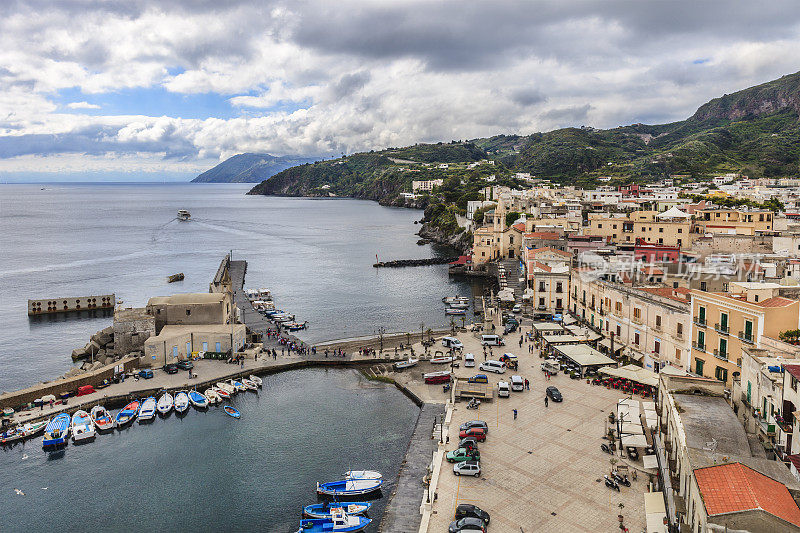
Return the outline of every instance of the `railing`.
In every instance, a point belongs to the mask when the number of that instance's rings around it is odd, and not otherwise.
[[[695,342],[693,342],[692,345],[693,349],[700,350],[698,351],[706,352],[706,348],[704,344],[699,344]]]
[[[726,352],[722,352],[721,353],[719,349],[714,349],[713,354],[716,357],[722,360],[728,361],[728,353]]]
[[[662,331],[662,327],[661,324],[656,324],[651,327],[651,328],[653,331],[660,332]]]
[[[730,329],[728,325],[715,324],[714,326],[714,330],[722,334],[727,335],[730,333]]]
[[[775,423],[769,423],[762,419],[758,419],[758,423],[762,431],[767,435],[775,435],[776,431],[775,430]]]
[[[697,325],[702,327],[706,327],[707,325],[707,321],[703,318],[697,317],[693,317],[693,323]]]
[[[630,320],[634,323],[639,325],[643,325],[643,321],[642,321],[641,317],[635,317],[635,316]]]
[[[677,332],[674,334],[674,338],[678,340],[683,340],[684,338],[684,333],[682,332]]]
[[[754,339],[752,333],[748,334],[746,332],[740,331],[737,336],[742,341],[750,344],[754,344]]]
[[[536,309],[541,310],[546,310],[546,305],[540,305],[536,307],[538,308]]]
[[[586,306],[586,299],[584,298],[582,298],[580,302],[582,304],[580,305]]]

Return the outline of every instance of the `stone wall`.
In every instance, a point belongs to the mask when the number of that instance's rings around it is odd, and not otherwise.
[[[156,334],[154,317],[149,315],[144,308],[128,308],[115,311],[113,328],[114,338],[114,355],[124,355],[136,351],[144,352],[144,342],[151,336]]]
[[[769,254],[773,253],[772,236],[760,236],[738,235],[717,234],[712,237],[701,237],[692,242],[691,251],[698,253],[703,257],[714,254],[723,254],[760,253]]]

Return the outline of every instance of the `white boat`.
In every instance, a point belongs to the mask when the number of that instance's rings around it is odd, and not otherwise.
[[[178,210],[177,217],[178,221],[188,221],[191,219],[191,215],[189,211],[185,210],[181,209],[183,210]]]
[[[468,304],[470,300],[466,297],[456,296],[446,297],[442,298],[442,302],[449,305],[455,303],[464,304]]]
[[[262,387],[263,383],[263,379],[258,376],[254,375],[249,375],[249,380],[256,384],[258,387]]]
[[[382,475],[380,472],[368,470],[351,470],[344,473],[345,479],[382,479]]]
[[[395,362],[393,367],[397,370],[408,368],[415,366],[418,363],[419,359],[415,359],[409,358],[409,359],[405,361]]]
[[[209,400],[202,394],[195,390],[191,390],[193,391],[189,391],[188,395],[190,403],[196,408],[201,409],[206,409],[209,405]]]
[[[441,364],[450,363],[454,360],[453,357],[452,357],[446,356],[448,357],[436,357],[432,358],[429,362],[433,364]]]
[[[218,387],[214,387],[214,391],[216,392],[220,399],[220,401],[227,400],[231,398],[231,393],[230,393],[226,390]]]
[[[258,387],[254,382],[248,379],[247,379],[242,378],[241,382],[247,390],[256,391],[257,391]]]
[[[98,431],[110,430],[114,428],[115,424],[114,420],[110,413],[102,406],[98,405],[98,406],[93,407],[90,413],[91,418]]]
[[[229,382],[232,387],[238,392],[245,391],[247,390],[243,383],[237,380],[231,379]]]
[[[162,415],[166,415],[173,409],[174,403],[174,398],[172,394],[168,392],[164,392],[157,402],[156,410]]]
[[[83,410],[79,410],[72,415],[71,428],[72,438],[74,442],[78,442],[93,439],[96,435],[96,431],[89,413]]]
[[[458,309],[450,307],[448,307],[445,311],[446,316],[447,315],[466,315],[466,309]]]
[[[203,394],[208,400],[212,404],[218,404],[221,400],[220,396],[217,394],[217,390],[213,387],[205,390]]]
[[[230,383],[224,382],[217,382],[216,385],[217,388],[223,390],[229,394],[230,395],[232,395],[236,393],[236,388],[232,385]]]
[[[470,305],[466,302],[454,302],[447,305],[452,309],[467,309]]]
[[[155,418],[157,406],[157,403],[155,398],[151,396],[144,400],[139,411],[139,424],[151,421]]]
[[[189,405],[189,398],[188,394],[184,391],[179,391],[175,396],[174,401],[174,405],[176,412],[180,413],[184,413],[188,409]]]

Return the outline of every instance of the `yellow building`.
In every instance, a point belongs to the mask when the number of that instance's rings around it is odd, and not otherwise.
[[[506,214],[509,212],[504,201],[501,197],[495,209],[488,211],[484,214],[484,224],[473,232],[473,264],[479,265],[487,262],[519,257],[523,242],[523,236],[526,227],[524,222],[519,222],[509,227],[506,223]]]
[[[661,213],[654,211],[636,211],[627,215],[615,214],[590,214],[588,219],[589,227],[585,234],[604,237],[612,243],[635,243],[639,237],[648,243],[682,247],[689,247],[692,238],[691,231],[692,224],[688,214],[682,217],[670,216],[664,216],[671,212]]]
[[[534,315],[552,315],[556,313],[562,313],[569,309],[569,289],[572,255],[564,251],[547,247],[527,250],[526,259],[527,284],[529,291],[525,292],[530,298],[534,311]]]
[[[764,232],[769,232],[773,230],[773,224],[774,212],[766,210],[740,210],[724,208],[711,208],[695,211],[694,232],[703,234],[708,233],[746,235],[754,235]]]
[[[760,347],[764,336],[777,338],[780,332],[797,328],[800,317],[800,301],[777,296],[781,285],[768,283],[731,282],[727,293],[691,290],[691,307],[692,319],[690,337],[692,341],[690,370],[701,376],[712,377],[724,382],[729,389],[734,380],[740,378],[744,346]]]

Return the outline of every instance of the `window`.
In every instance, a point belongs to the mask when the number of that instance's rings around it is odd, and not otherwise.
[[[656,354],[660,354],[660,343],[657,339],[654,343],[654,353]]]
[[[186,312],[186,316],[190,316],[191,315],[191,311],[190,309],[186,309],[185,312]]]
[[[598,225],[598,229],[602,228],[602,224],[599,223]]]
[[[512,244],[514,243],[514,239],[513,235],[509,237],[509,243]]]
[[[663,233],[664,232],[664,228],[662,227],[657,228],[659,229],[659,233]]]
[[[797,392],[797,388],[798,382],[797,378],[796,378],[792,375],[790,376],[791,382],[791,387],[793,391]]]
[[[540,281],[539,284],[539,291],[543,292],[544,291],[546,290],[545,287],[546,286],[544,281]]]
[[[706,322],[706,308],[702,306],[698,306],[698,322],[704,325]]]
[[[695,362],[695,373],[703,377],[703,373],[704,361],[700,359],[696,359]]]
[[[594,307],[595,305],[595,295],[592,295],[591,300],[591,307]]]
[[[638,346],[640,343],[640,336],[638,332],[635,332],[634,335],[634,344]]]
[[[634,308],[633,313],[634,320],[641,321],[641,309],[637,308]]]
[[[662,323],[661,317],[660,315],[656,315],[655,320],[655,324],[657,328],[660,328]]]
[[[703,291],[707,291],[707,282],[703,281],[701,281],[700,284],[700,290]]]
[[[700,330],[698,330],[697,335],[697,347],[701,350],[705,350],[705,332]]]
[[[615,307],[617,313],[621,313],[622,311],[622,302],[616,302]]]
[[[617,224],[614,224],[613,227],[613,229],[617,229]]]
[[[720,316],[720,330],[723,331],[727,332],[728,330],[728,314],[721,311]]]
[[[545,306],[545,298],[539,298],[539,306]]]
[[[673,282],[673,288],[678,288],[679,286],[679,282]]]
[[[682,229],[680,228],[678,228],[677,231],[678,234],[681,234],[682,233]]]
[[[723,358],[727,358],[727,339],[723,338],[720,338],[719,341],[719,353],[718,351],[719,356]]]
[[[715,376],[719,381],[726,382],[727,380],[728,373],[727,369],[723,368],[724,367],[717,366],[715,370]]]
[[[562,300],[561,298],[557,298],[556,301],[556,306],[559,310],[560,309],[563,307]]]
[[[676,349],[675,356],[676,361],[679,362],[680,362],[681,358],[681,351],[680,349]]]
[[[556,287],[556,293],[562,293],[563,291],[563,286],[562,282],[557,282]]]
[[[764,220],[764,214],[760,214],[759,217],[759,221],[763,222]]]
[[[754,301],[757,302],[759,301],[759,297],[756,293],[756,295],[754,295]]]
[[[676,331],[678,336],[682,336],[683,332],[683,327],[682,323],[678,323],[676,327]]]
[[[622,326],[618,325],[616,327],[616,335],[619,336],[621,335],[621,327]]]

